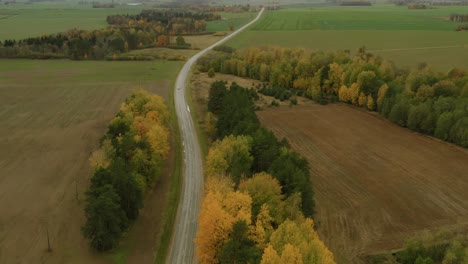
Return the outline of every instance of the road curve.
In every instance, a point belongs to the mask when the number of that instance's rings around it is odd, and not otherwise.
[[[193,241],[195,237],[197,229],[197,218],[199,210],[203,188],[203,166],[200,148],[189,107],[186,100],[186,85],[191,68],[200,57],[215,47],[227,41],[235,36],[249,26],[257,21],[265,10],[262,8],[255,19],[216,43],[201,51],[189,59],[183,67],[178,76],[176,81],[174,94],[175,106],[182,141],[184,165],[183,172],[183,182],[182,191],[176,218],[175,229],[171,243],[170,252],[166,262],[171,264],[174,263],[181,264],[197,262],[194,252],[195,245]]]

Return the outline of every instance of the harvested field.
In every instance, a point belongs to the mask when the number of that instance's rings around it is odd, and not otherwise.
[[[84,197],[92,171],[88,160],[92,151],[98,147],[100,138],[106,133],[108,123],[132,89],[138,86],[159,94],[168,100],[173,80],[181,63],[177,62],[96,62],[9,60],[0,60],[0,263],[107,263],[113,258],[134,259],[136,263],[151,263],[154,251],[153,247],[160,228],[159,217],[165,206],[165,196],[158,192],[167,187],[167,179],[162,179],[145,201],[148,208],[143,209],[142,215],[124,241],[125,250],[118,257],[111,253],[108,257],[92,254],[80,231],[84,221]],[[47,252],[47,227],[53,252]]]
[[[294,150],[302,154],[310,162],[312,182],[314,186],[317,209],[315,220],[321,237],[334,253],[338,263],[362,263],[361,257],[370,254],[400,248],[404,240],[425,230],[460,230],[468,225],[468,151],[464,149],[412,132],[383,119],[374,113],[367,112],[342,104],[336,104],[324,106],[314,104],[305,106],[272,108],[257,113],[262,123],[272,130],[280,138],[286,137]]]

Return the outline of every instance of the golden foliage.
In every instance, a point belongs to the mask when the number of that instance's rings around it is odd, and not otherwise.
[[[377,106],[380,110],[381,105],[382,107],[383,99],[384,99],[387,92],[389,88],[387,84],[383,84],[379,89],[377,99]]]
[[[252,228],[249,238],[252,239],[260,250],[264,250],[268,242],[270,237],[273,230],[272,223],[273,220],[269,213],[268,205],[263,204],[257,217],[255,224]]]
[[[287,220],[280,225],[277,230],[272,233],[270,240],[270,244],[276,252],[281,252],[282,255],[287,248],[286,256],[288,256],[289,260],[293,261],[297,255],[296,248],[302,256],[303,263],[320,264],[330,264],[335,263],[333,255],[319,238],[318,235],[314,229],[314,224],[312,219],[307,218],[305,219],[299,219],[295,221]]]
[[[222,141],[218,140],[214,142],[209,150],[207,157],[206,164],[206,172],[207,176],[223,176],[227,173],[231,163],[236,156],[242,155],[247,157],[251,162],[253,159],[250,154],[249,149],[249,138],[245,136],[235,136],[231,135],[226,137]]]
[[[251,199],[249,195],[238,191],[234,191],[232,182],[227,177],[209,177],[206,182],[205,191],[206,194],[202,202],[201,209],[199,216],[199,228],[195,240],[196,246],[196,252],[201,263],[218,263],[216,257],[220,251],[231,230],[234,223],[240,220],[244,220],[247,224],[251,224]]]
[[[367,109],[371,110],[371,111],[375,110],[375,103],[373,98],[372,95],[369,94],[367,97]]]

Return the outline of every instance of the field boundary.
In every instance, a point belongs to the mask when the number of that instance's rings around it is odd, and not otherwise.
[[[464,45],[460,45],[442,46],[425,47],[407,48],[389,49],[371,50],[368,52],[386,52],[401,51],[420,50],[442,49],[457,48],[468,48],[468,45],[462,44]]]

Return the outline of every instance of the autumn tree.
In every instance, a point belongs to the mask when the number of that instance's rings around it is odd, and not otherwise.
[[[273,231],[273,218],[270,216],[268,204],[263,204],[260,209],[260,211],[256,217],[255,226],[253,226],[250,234],[250,238],[254,241],[257,247],[262,251],[264,250],[268,242]]]
[[[292,263],[301,263],[299,259],[302,256],[302,263],[323,264],[330,264],[335,263],[333,255],[323,242],[319,239],[318,235],[314,229],[314,222],[309,218],[295,221],[287,220],[280,225],[277,230],[274,231],[270,239],[270,245],[272,248],[267,247],[264,252],[264,256],[267,253],[266,259],[269,254],[274,255],[274,251],[281,255],[281,259],[292,261]],[[270,262],[264,262],[262,257],[262,263],[272,263]]]
[[[230,135],[221,140],[215,141],[209,150],[206,161],[206,172],[208,176],[230,176],[236,184],[238,184],[242,175],[249,175],[253,159],[250,153],[250,148],[249,143],[251,139],[245,136],[236,136]]]
[[[257,217],[260,212],[261,208],[264,204],[268,206],[269,212],[275,221],[278,225],[282,220],[282,211],[284,207],[283,202],[282,204],[283,196],[281,190],[281,186],[278,181],[270,175],[264,172],[261,173],[255,174],[254,173],[253,177],[245,181],[241,182],[239,186],[239,190],[248,193],[252,198],[252,213],[253,217]]]
[[[107,219],[101,218],[95,215],[98,208],[107,203],[110,209],[104,213],[102,217],[114,218],[118,221],[125,223],[125,229],[129,222],[133,221],[139,216],[139,211],[143,206],[143,198],[147,189],[160,174],[162,162],[167,156],[169,149],[169,133],[167,127],[169,119],[169,112],[161,97],[154,95],[142,90],[135,90],[121,106],[118,114],[110,122],[107,133],[103,139],[100,150],[94,152],[91,159],[95,168],[88,194],[86,214],[87,221],[83,228],[85,236],[91,240],[91,245],[98,250],[110,249],[117,243],[120,236],[119,232],[124,232],[124,227],[119,231],[113,223],[106,223]],[[105,186],[109,186],[111,190],[106,189],[105,195],[108,199],[104,201],[98,194]],[[96,242],[95,236],[106,236],[98,240],[106,239],[105,244]],[[98,220],[101,224],[92,224]],[[123,217],[119,214],[123,213]]]
[[[220,254],[224,245],[224,242],[228,239],[233,227],[233,224],[238,221],[243,221],[249,226],[251,222],[251,199],[249,195],[234,190],[232,181],[226,177],[208,177],[205,187],[205,195],[203,199],[199,216],[199,228],[195,240],[196,246],[196,252],[201,263],[218,263],[217,258]]]

